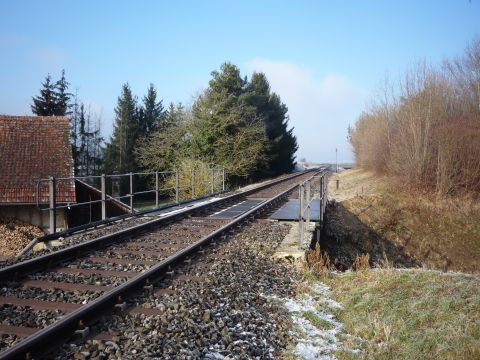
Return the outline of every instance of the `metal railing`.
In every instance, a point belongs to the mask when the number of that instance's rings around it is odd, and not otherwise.
[[[96,204],[101,204],[101,220],[109,219],[108,209],[108,203],[126,212],[132,213],[139,212],[135,207],[135,200],[143,197],[149,199],[143,204],[138,205],[144,207],[158,208],[161,203],[172,202],[178,203],[182,197],[195,198],[209,193],[213,194],[225,191],[226,187],[226,171],[222,168],[212,168],[204,170],[192,170],[190,175],[178,170],[168,171],[142,172],[119,174],[104,174],[95,176],[69,177],[56,177],[52,176],[47,179],[36,180],[36,191],[35,195],[37,206],[40,210],[49,212],[49,233],[54,233],[57,228],[57,211],[63,209],[71,209],[77,207],[91,207]],[[80,182],[84,186],[97,195],[99,199],[77,202],[70,201],[75,196],[75,182]],[[42,208],[41,205],[48,203],[48,207]]]
[[[324,222],[324,217],[327,201],[327,187],[328,181],[327,176],[327,172],[323,170],[323,172],[310,178],[299,184],[299,247],[302,248],[304,242],[305,228],[309,225],[311,220],[312,206],[315,201],[319,201],[319,223],[321,227]],[[320,233],[319,229],[317,229],[317,242],[319,241]]]

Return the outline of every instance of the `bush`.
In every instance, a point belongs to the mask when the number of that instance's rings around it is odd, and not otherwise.
[[[480,37],[467,48],[463,57],[452,61],[448,61],[439,69],[434,69],[421,62],[406,73],[403,79],[396,87],[396,95],[377,102],[359,117],[353,129],[349,129],[349,138],[354,150],[357,164],[369,170],[395,176],[414,186],[431,190],[442,196],[463,192],[480,194]]]
[[[184,159],[180,161],[178,168],[179,178],[179,201],[207,194],[211,192],[211,171],[207,164],[199,160],[188,159]],[[167,179],[166,183],[166,187],[171,188],[175,188],[176,184],[176,175],[174,174]],[[194,194],[192,191],[193,189],[192,182],[194,178]]]

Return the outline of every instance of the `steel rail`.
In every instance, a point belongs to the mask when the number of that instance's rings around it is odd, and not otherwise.
[[[40,330],[14,346],[0,353],[0,360],[13,359],[31,359],[35,356],[46,352],[54,346],[64,342],[70,338],[76,330],[90,323],[102,315],[113,310],[116,304],[121,304],[124,299],[163,276],[174,266],[181,262],[229,231],[233,228],[257,213],[276,202],[294,190],[299,184],[295,184],[279,194],[253,208],[227,224],[155,265],[147,271],[136,276],[132,279],[105,293],[89,303],[63,317],[56,322]],[[130,229],[139,229],[138,225]],[[244,195],[245,192],[232,196]],[[294,178],[282,179],[285,181]],[[47,349],[46,344],[51,347]]]
[[[193,202],[202,200],[207,198],[225,193],[225,190],[213,193],[178,202],[174,202],[163,205],[157,208],[120,215],[118,216],[92,222],[87,224],[81,225],[58,232],[41,236],[32,240],[16,257],[19,258],[32,249],[34,245],[38,243],[57,239],[60,237],[65,237],[81,231],[85,231],[89,229],[94,228],[130,218],[142,216],[156,211],[163,210],[177,206],[182,206]],[[106,201],[114,201],[115,199],[108,195]],[[282,179],[286,180],[294,178],[294,176]],[[191,187],[179,187],[179,189],[186,189]],[[100,202],[103,200],[97,200],[93,202]],[[300,173],[300,175],[308,172],[308,171]],[[84,202],[83,204],[89,204],[89,202]]]
[[[99,248],[105,247],[120,240],[123,240],[128,237],[140,234],[145,231],[168,223],[184,217],[192,213],[235,200],[255,192],[302,175],[309,172],[303,172],[286,178],[276,180],[253,189],[234,194],[220,199],[183,209],[179,211],[155,220],[140,224],[81,243],[47,254],[8,266],[0,270],[0,281],[9,281],[16,280],[30,273],[46,268],[48,268],[58,263]]]
[[[140,211],[134,213],[130,213],[92,222],[87,224],[81,225],[68,229],[39,237],[32,240],[32,246],[37,243],[56,239],[60,237],[65,237],[77,232],[100,226],[129,218],[141,216],[153,212],[166,209],[180,205],[183,205],[208,198],[212,196],[221,195],[227,191],[220,191],[212,194],[208,194],[193,198],[178,202],[174,202],[163,205],[157,208]],[[288,177],[282,179],[285,180],[293,178],[302,174],[307,173],[312,170],[310,170]],[[108,195],[106,201],[113,201],[116,199]],[[28,248],[27,251],[22,251],[17,257],[19,257],[28,251]],[[179,187],[179,189],[190,189],[190,186],[186,187]],[[103,200],[97,200],[93,202],[100,202]],[[89,204],[89,202],[85,202],[81,204]],[[281,179],[273,181],[283,181]],[[263,185],[258,187],[259,190]],[[273,184],[275,182],[268,182]],[[48,208],[44,210],[50,210]]]

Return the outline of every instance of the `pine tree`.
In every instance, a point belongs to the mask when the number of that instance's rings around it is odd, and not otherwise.
[[[99,116],[94,126],[94,129],[90,132],[92,133],[91,146],[90,145],[91,152],[92,166],[92,170],[91,175],[99,175],[102,171],[104,155],[104,150],[102,145],[104,140],[101,134],[101,120]]]
[[[157,102],[157,92],[153,84],[150,84],[147,93],[143,98],[143,105],[139,111],[139,128],[140,136],[148,136],[158,129],[162,127],[162,121],[164,120],[166,113],[161,100]]]
[[[40,91],[40,95],[32,98],[34,103],[31,105],[31,109],[34,114],[38,116],[50,116],[55,115],[57,108],[56,84],[51,82],[51,77],[49,73],[42,84],[42,88]]]
[[[171,103],[167,111],[164,123],[168,125],[165,131],[157,131],[138,147],[137,158],[146,168],[153,169],[164,168],[169,164],[180,164],[186,159],[201,162],[210,166],[223,166],[229,173],[230,182],[240,183],[247,179],[260,178],[284,173],[292,171],[295,164],[295,153],[298,147],[293,131],[288,126],[288,109],[277,94],[273,93],[264,74],[254,74],[251,81],[241,76],[238,67],[229,63],[224,63],[219,71],[213,71],[209,86],[196,100],[187,116],[183,110]]]
[[[93,173],[97,174],[101,169],[104,156],[102,147],[103,139],[100,134],[100,118],[94,131],[91,129],[90,122],[92,114],[89,109],[88,114],[84,104],[79,101],[77,92],[74,96],[68,92],[69,83],[66,81],[64,69],[62,70],[61,78],[57,82],[53,83],[49,74],[48,74],[38,97],[33,97],[32,112],[37,115],[42,116],[68,116],[70,120],[70,137],[72,149],[72,156],[74,164],[74,173],[78,176],[85,176]],[[73,104],[70,103],[73,96]]]
[[[74,102],[72,108],[72,113],[70,117],[70,135],[72,150],[72,155],[74,166],[74,172],[76,176],[78,173],[78,155],[79,151],[78,147],[78,133],[79,113],[78,94],[76,93],[74,97]]]
[[[61,79],[53,84],[52,82],[50,74],[48,74],[44,82],[40,91],[40,95],[32,98],[34,103],[31,106],[32,111],[35,115],[42,116],[63,116],[70,115],[70,101],[72,94],[68,93],[68,88],[69,84],[65,78],[65,72],[63,69],[62,72]]]
[[[298,149],[296,137],[293,134],[293,128],[288,129],[288,123],[289,119],[288,115],[288,109],[286,105],[282,103],[280,97],[274,92],[269,99],[269,104],[271,115],[268,119],[267,125],[267,134],[270,146],[268,153],[272,155],[272,156],[269,162],[269,167],[273,172],[274,175],[278,175],[290,172],[294,169],[295,163],[295,154]]]
[[[134,155],[134,149],[139,133],[137,104],[128,83],[123,85],[121,94],[117,101],[117,105],[115,109],[115,120],[113,134],[106,148],[106,171],[111,172],[116,171],[121,173],[126,172],[132,172],[138,169]]]
[[[86,150],[88,141],[88,132],[86,126],[86,117],[84,104],[83,103],[80,105],[79,116],[79,152],[78,150],[79,158],[79,175],[82,176],[88,175],[88,164],[87,157],[88,159],[88,154]]]
[[[55,83],[55,108],[54,115],[61,116],[70,115],[71,113],[70,108],[70,104],[69,104],[72,94],[68,93],[68,88],[69,84],[65,78],[65,70],[62,70],[61,79]]]
[[[185,108],[181,102],[177,103],[176,105],[171,101],[168,108],[165,112],[165,115],[162,121],[161,126],[159,130],[162,131],[168,129],[169,127],[177,125],[184,121],[186,116]]]
[[[77,136],[78,140],[76,162],[75,161],[76,176],[82,176],[97,175],[100,173],[103,156],[102,147],[103,139],[100,134],[100,117],[95,124],[92,124],[92,118],[93,116],[90,109],[86,110],[85,106],[82,102],[78,108],[76,117],[78,118],[78,131]]]
[[[241,98],[248,80],[241,77],[238,67],[229,63],[224,63],[219,71],[212,72],[212,78],[209,83],[209,88],[198,98],[193,107],[193,118],[191,136],[191,152],[193,156],[212,166],[223,166],[234,176],[239,180],[249,178],[262,163],[265,157],[265,128],[260,117],[255,111],[255,107],[248,104]]]
[[[257,169],[256,177],[274,176],[289,172],[293,170],[295,163],[295,153],[298,149],[296,138],[293,134],[293,129],[288,130],[288,109],[277,94],[271,92],[270,86],[266,77],[263,73],[254,73],[250,81],[244,94],[244,98],[247,103],[255,107],[257,112],[262,118],[264,122],[267,139],[267,144],[266,153],[267,163],[265,167]]]

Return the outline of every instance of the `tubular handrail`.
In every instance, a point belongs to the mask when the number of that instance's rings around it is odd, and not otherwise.
[[[195,198],[199,188],[203,189],[200,194],[208,193],[212,195],[219,191],[225,191],[226,171],[222,168],[207,168],[210,175],[200,181],[195,175],[197,170],[192,171],[190,185],[184,185],[180,183],[180,173],[179,169],[168,171],[153,171],[118,174],[108,174],[87,176],[51,177],[47,179],[36,179],[36,189],[35,193],[37,208],[43,211],[48,211],[50,220],[50,233],[56,233],[56,210],[69,209],[101,203],[101,220],[108,219],[107,208],[107,203],[118,201],[117,205],[124,211],[132,213],[137,211],[134,207],[134,197],[142,195],[155,194],[154,205],[158,208],[160,201],[160,196],[170,198],[174,197],[175,203],[180,201],[180,191],[191,190],[191,197]],[[101,199],[80,202],[76,202],[72,193],[77,180],[84,186],[90,187],[90,191],[95,192]],[[135,176],[155,176],[154,189],[136,189],[133,185]],[[120,185],[117,181],[121,181],[126,176],[129,183],[129,192],[115,195],[114,186],[119,193]],[[164,187],[167,176],[175,176],[175,186]],[[112,182],[112,195],[107,194],[107,180]],[[68,189],[69,196],[58,197],[58,194],[64,195],[64,189]],[[43,207],[46,202],[48,207]],[[97,183],[100,178],[100,184]]]

